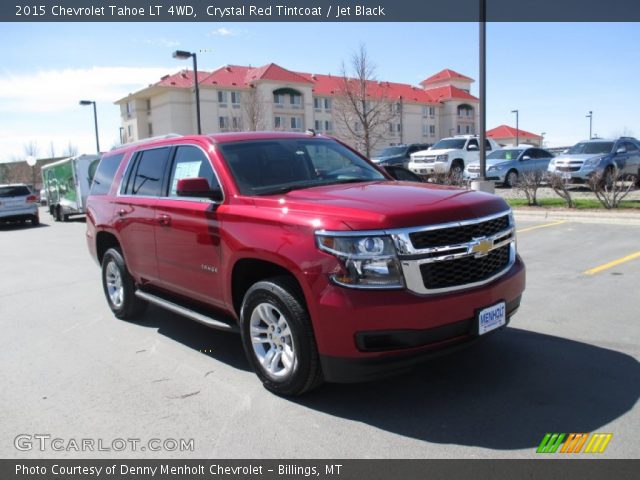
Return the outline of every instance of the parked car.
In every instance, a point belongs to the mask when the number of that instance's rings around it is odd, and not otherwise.
[[[520,145],[513,147],[507,147],[496,150],[487,155],[486,160],[486,178],[501,183],[506,187],[510,188],[516,186],[519,176],[524,173],[537,171],[546,172],[550,161],[553,157],[553,154],[543,149],[526,145]],[[478,178],[480,174],[480,162],[476,161],[469,164],[465,170],[465,178],[472,180]]]
[[[430,145],[428,144],[414,143],[416,144],[390,146],[385,148],[370,159],[379,166],[400,166],[406,168],[410,160],[410,155],[416,152],[428,149]]]
[[[142,315],[148,302],[218,329],[239,332],[248,360],[267,389],[283,395],[298,395],[326,382],[360,381],[405,370],[432,354],[465,345],[505,326],[518,308],[525,285],[525,267],[517,253],[513,216],[506,202],[498,196],[467,190],[393,180],[357,152],[339,141],[312,133],[241,132],[158,139],[114,149],[101,158],[87,203],[87,240],[90,253],[101,266],[103,288],[108,305],[117,318],[134,320]]]
[[[39,223],[38,198],[30,189],[27,185],[21,184],[9,184],[5,185],[0,185],[0,222],[4,223],[9,222],[21,222],[30,221],[32,226],[37,226]]]
[[[458,176],[462,176],[466,165],[479,160],[479,150],[478,137],[470,135],[461,135],[440,140],[426,151],[420,151],[412,154],[408,169],[419,175],[448,174]],[[485,145],[486,151],[489,152],[501,148],[493,139],[487,138]]]
[[[40,195],[39,200],[40,205],[45,206],[47,205],[47,203],[46,188],[45,190],[44,188],[40,190],[39,195]]]
[[[630,137],[620,137],[616,139],[593,139],[580,142],[556,157],[549,163],[548,171],[560,175],[569,182],[580,183],[586,183],[593,174],[601,174],[604,181],[609,182],[614,172],[618,171],[622,176],[632,176],[640,180],[640,143],[637,139]]]

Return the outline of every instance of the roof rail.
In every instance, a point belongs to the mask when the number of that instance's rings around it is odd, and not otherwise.
[[[167,139],[182,137],[184,135],[173,133],[166,134],[142,139],[136,141],[123,144],[112,147],[111,150],[119,149],[123,147],[128,147],[146,143],[151,141]]]

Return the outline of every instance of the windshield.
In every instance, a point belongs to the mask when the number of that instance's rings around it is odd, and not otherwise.
[[[393,147],[388,147],[380,151],[376,156],[379,157],[383,157],[400,155],[404,155],[405,152],[407,147],[395,146]]]
[[[466,141],[463,137],[462,139],[445,139],[441,140],[435,144],[432,148],[433,150],[442,149],[463,149]]]
[[[219,149],[230,168],[239,189],[243,195],[270,195],[287,192],[292,190],[334,184],[386,180],[388,179],[366,161],[339,143],[329,140],[293,139],[274,139],[272,140],[244,141],[220,144]]]
[[[31,192],[27,186],[5,186],[0,188],[0,198],[4,197],[4,198],[8,197],[23,196],[30,195]]]
[[[490,153],[486,158],[488,159],[513,160],[517,159],[520,154],[521,154],[522,150],[516,149],[509,149],[507,150],[497,150]]]
[[[603,154],[610,153],[613,148],[613,142],[581,142],[570,148],[565,154]]]

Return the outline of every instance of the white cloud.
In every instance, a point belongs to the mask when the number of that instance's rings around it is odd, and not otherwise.
[[[141,40],[141,42],[148,45],[169,48],[174,48],[180,45],[179,41],[169,39],[160,37],[162,38],[149,38]]]
[[[159,80],[161,76],[176,70],[176,68],[128,67],[94,67],[86,69],[47,70],[28,74],[0,74],[0,113],[51,112],[77,108],[79,100],[86,99],[110,103]]]
[[[242,34],[246,33],[246,31],[237,29],[233,29],[222,27],[221,26],[220,28],[210,31],[208,35],[211,36],[219,36],[223,37],[232,36],[238,36]]]

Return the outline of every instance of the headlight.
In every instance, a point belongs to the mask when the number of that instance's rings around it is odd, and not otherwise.
[[[448,160],[448,154],[443,154],[441,155],[437,155],[436,158],[436,162],[447,162]]]
[[[597,157],[588,159],[584,162],[584,166],[587,167],[596,167],[598,164],[604,157]]]
[[[495,166],[491,166],[487,168],[487,172],[491,172],[496,171],[499,169]]]
[[[372,236],[342,236],[338,234],[316,233],[318,248],[338,258],[341,268],[336,272],[331,274],[330,278],[336,283],[343,286],[355,288],[402,288],[404,284],[403,276],[392,239],[386,235]]]

